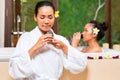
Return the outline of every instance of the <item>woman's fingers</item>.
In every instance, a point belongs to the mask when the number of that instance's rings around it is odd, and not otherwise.
[[[81,33],[79,32],[77,32],[73,34],[72,43],[71,43],[73,47],[77,47],[81,38]]]

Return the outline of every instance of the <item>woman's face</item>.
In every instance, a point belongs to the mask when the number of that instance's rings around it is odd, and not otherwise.
[[[42,6],[44,7],[40,7],[38,10],[38,11],[37,15],[34,15],[34,18],[35,20],[38,24],[39,29],[43,32],[41,33],[44,33],[50,30],[53,26],[55,18],[54,16],[54,12],[52,8],[53,7],[47,6]]]
[[[85,25],[84,30],[82,33],[83,35],[83,40],[84,42],[88,42],[93,39],[94,35],[93,37],[92,27],[93,29],[93,24],[89,23]]]

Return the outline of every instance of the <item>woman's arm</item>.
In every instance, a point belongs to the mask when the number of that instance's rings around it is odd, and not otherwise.
[[[29,44],[30,40],[26,32],[25,34],[21,36],[17,44],[16,49],[14,53],[10,59],[9,62],[9,74],[10,74],[12,78],[17,79],[21,79],[22,77],[22,79],[30,76],[34,74],[34,69],[32,63],[31,65],[31,60],[29,55],[28,50],[30,46],[30,42]]]
[[[64,39],[66,38],[61,38],[61,36],[59,40],[61,40],[61,41],[65,46],[66,44],[67,50],[67,56],[64,52],[63,50],[63,53],[62,58],[63,56],[62,60],[63,58],[63,63],[65,68],[68,69],[73,73],[78,73],[84,70],[87,64],[87,59],[86,55],[81,52],[75,48],[70,45],[68,41],[69,40]]]
[[[77,48],[79,44],[79,42],[81,38],[81,33],[79,32],[77,32],[73,34],[73,36],[71,44],[74,48]]]

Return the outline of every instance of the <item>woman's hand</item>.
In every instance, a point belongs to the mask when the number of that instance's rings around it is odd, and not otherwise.
[[[68,53],[68,49],[67,45],[62,42],[62,41],[55,39],[52,41],[52,45],[56,48],[61,49],[66,55]]]
[[[29,54],[32,59],[32,56],[40,51],[41,51],[42,47],[46,44],[51,44],[53,40],[53,38],[52,34],[44,34],[46,35],[42,35],[34,46],[29,50]]]
[[[79,32],[77,32],[73,34],[73,36],[71,45],[76,48],[78,47],[79,42],[81,38],[81,33]]]

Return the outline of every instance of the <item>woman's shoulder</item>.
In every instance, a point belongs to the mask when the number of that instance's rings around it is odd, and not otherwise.
[[[28,37],[30,34],[30,32],[24,32],[20,37],[20,38],[23,37]]]
[[[30,32],[24,32],[19,38],[19,40],[23,40],[21,41],[25,40],[29,40],[30,36]]]
[[[38,33],[38,27],[36,26],[35,28],[28,32],[24,32],[20,37],[21,38],[30,38],[28,37],[33,36],[37,31]]]

